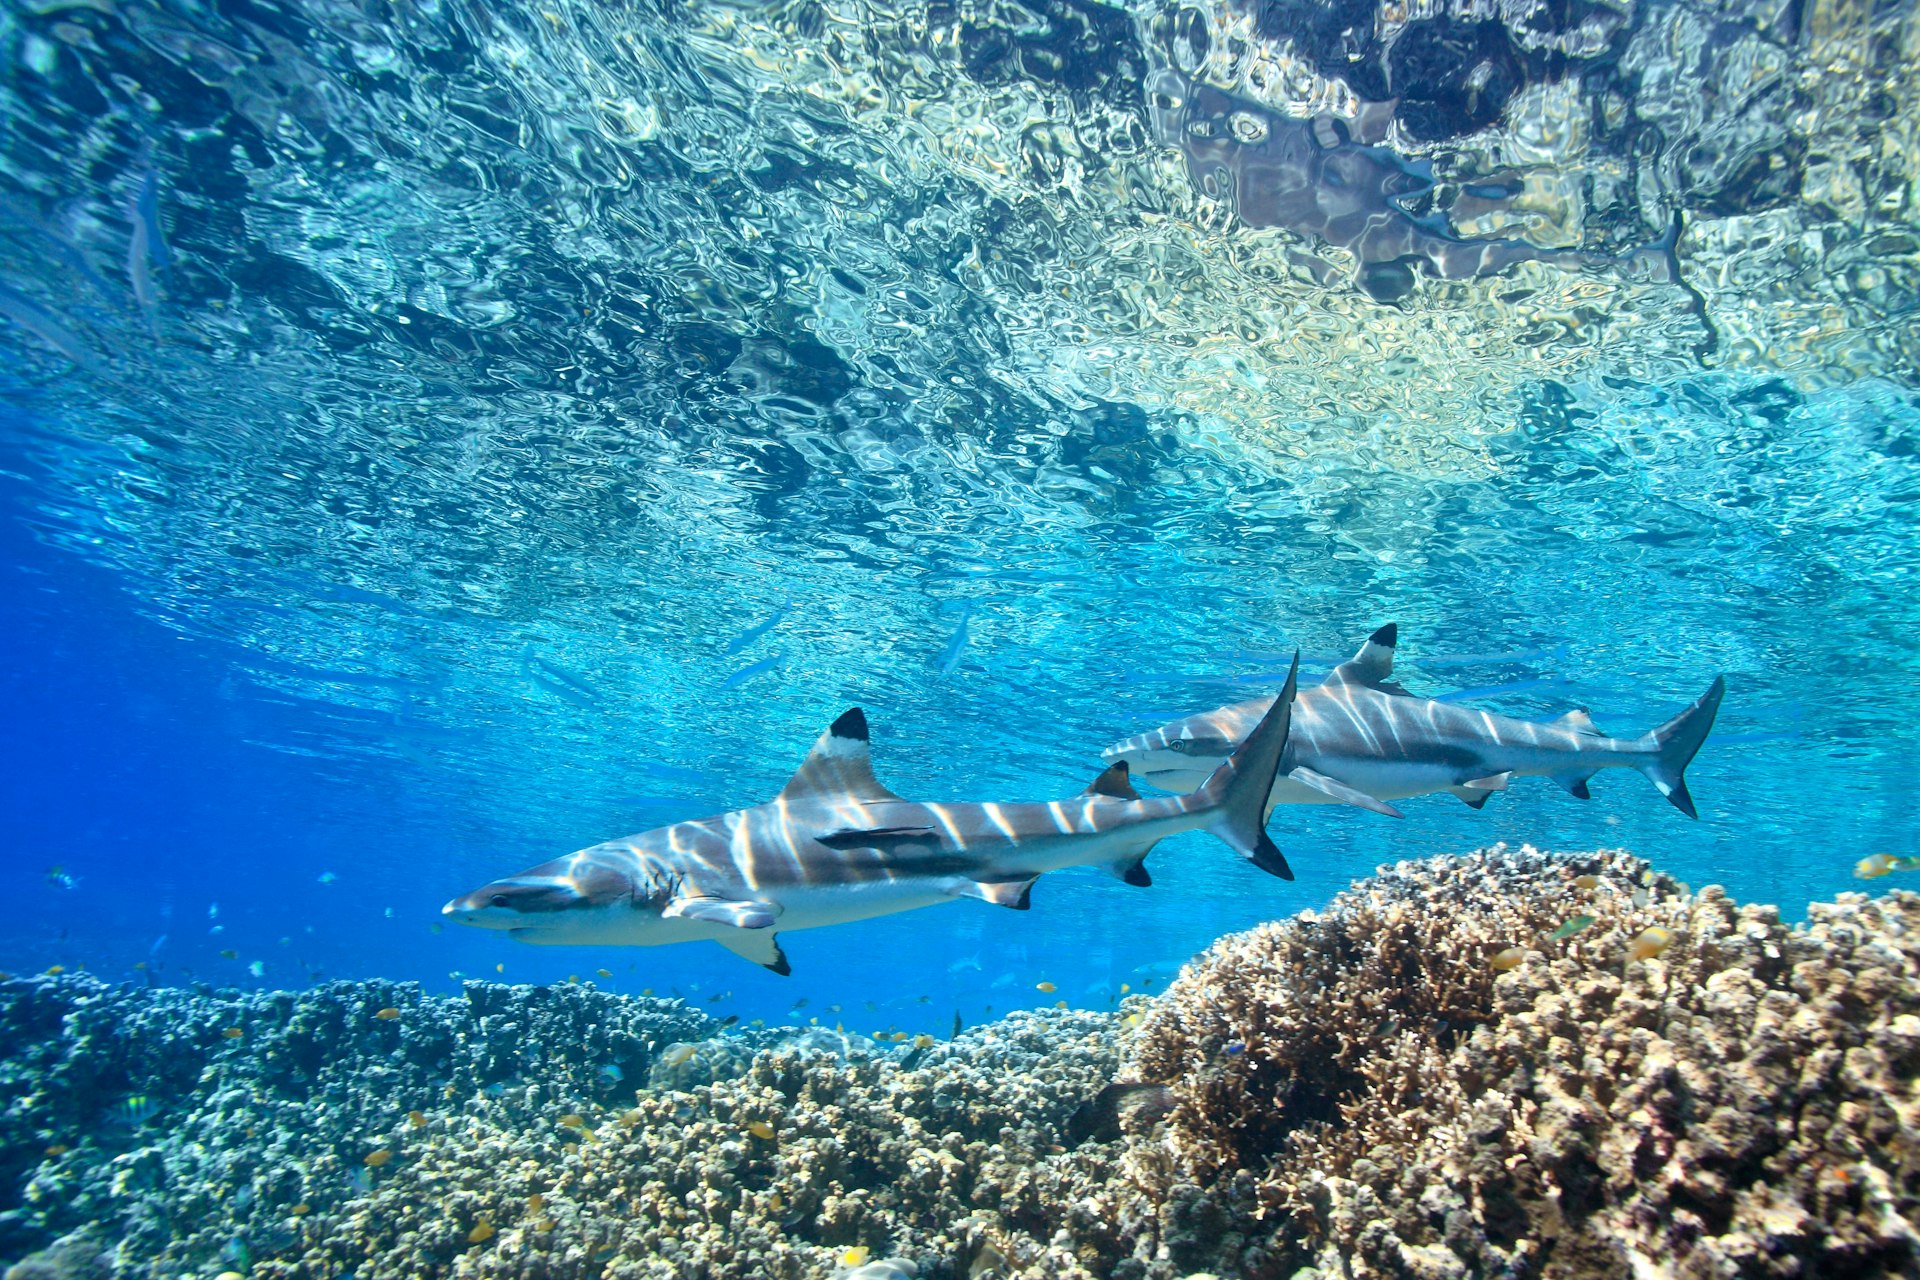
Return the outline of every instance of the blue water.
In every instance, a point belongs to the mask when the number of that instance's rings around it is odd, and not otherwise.
[[[1836,178],[1819,148],[1880,108],[1913,118],[1891,17],[1757,15],[1724,42],[1674,43],[1695,9],[1646,8],[1569,67],[1527,54],[1464,97],[1455,65],[1428,66],[1380,137],[1325,80],[1265,81],[1171,10],[1063,4],[977,15],[877,4],[818,6],[12,7],[0,21],[0,598],[7,648],[0,728],[1,966],[258,988],[379,974],[451,990],[463,976],[679,992],[718,1011],[931,1030],[1058,998],[1102,1008],[1228,931],[1318,905],[1381,862],[1495,843],[1631,848],[1681,878],[1787,909],[1849,889],[1860,856],[1920,853],[1908,779],[1919,691],[1912,567],[1920,550],[1915,233],[1891,152]],[[607,838],[768,799],[841,709],[866,707],[881,780],[914,799],[1052,799],[1080,790],[1117,737],[1275,688],[1296,646],[1312,680],[1385,621],[1399,622],[1401,682],[1523,717],[1587,706],[1605,729],[1641,732],[1727,675],[1726,710],[1688,776],[1702,819],[1691,823],[1628,772],[1602,774],[1585,804],[1535,778],[1475,813],[1446,795],[1407,802],[1404,821],[1338,808],[1282,809],[1272,827],[1299,880],[1269,879],[1200,834],[1169,842],[1145,891],[1083,869],[1046,877],[1024,915],[970,902],[785,937],[795,975],[778,979],[713,947],[536,949],[438,923],[441,902],[488,879]],[[1410,252],[1256,194],[1286,175],[1271,149],[1214,157],[1165,94],[1203,80],[1240,101],[1236,136],[1311,149],[1316,210],[1347,199]],[[1698,89],[1739,53],[1742,67],[1827,68],[1809,112]],[[1276,66],[1313,43],[1275,8],[1249,46]],[[1405,32],[1354,65],[1410,75]],[[1527,248],[1484,272],[1460,261],[1492,237]]]

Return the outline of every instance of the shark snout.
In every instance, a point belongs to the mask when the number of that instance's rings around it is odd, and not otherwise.
[[[632,884],[628,876],[585,854],[575,854],[487,884],[447,902],[442,909],[442,916],[472,927],[509,930],[550,927],[558,915],[631,902]]]

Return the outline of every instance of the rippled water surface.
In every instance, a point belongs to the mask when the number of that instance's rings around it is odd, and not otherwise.
[[[1871,852],[1920,853],[1910,794],[1920,337],[1920,21],[1911,5],[1812,0],[1563,3],[1311,0],[1110,6],[1077,0],[784,3],[14,3],[0,13],[0,454],[6,473],[6,799],[9,968],[58,963],[283,985],[320,973],[548,978],[617,963],[621,982],[700,983],[782,1002],[802,990],[1004,1006],[1155,973],[1226,929],[1316,904],[1379,861],[1504,841],[1630,847],[1681,876],[1800,910]],[[869,710],[881,778],[914,798],[1050,798],[1080,789],[1113,738],[1273,687],[1295,646],[1317,674],[1386,620],[1400,622],[1402,682],[1519,716],[1585,707],[1616,733],[1649,728],[1727,674],[1727,710],[1689,777],[1703,820],[1691,824],[1635,776],[1606,774],[1584,805],[1535,778],[1476,814],[1445,795],[1409,802],[1405,821],[1334,808],[1281,810],[1273,829],[1301,878],[1272,881],[1197,835],[1167,847],[1150,891],[1079,871],[1048,879],[1025,917],[971,903],[788,939],[797,977],[786,985],[711,948],[551,954],[428,927],[450,892],[596,840],[770,797],[823,725],[850,703]]]

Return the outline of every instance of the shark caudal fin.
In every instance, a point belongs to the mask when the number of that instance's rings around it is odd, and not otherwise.
[[[1674,806],[1689,817],[1697,819],[1698,814],[1684,779],[1684,772],[1704,741],[1714,722],[1725,691],[1725,677],[1718,677],[1704,694],[1684,710],[1646,735],[1641,741],[1651,745],[1653,753],[1639,768]]]
[[[1217,768],[1195,794],[1204,806],[1215,811],[1206,829],[1262,869],[1287,881],[1295,878],[1285,858],[1266,832],[1267,801],[1284,754],[1297,687],[1298,655],[1296,651],[1285,686],[1261,721],[1227,760]]]

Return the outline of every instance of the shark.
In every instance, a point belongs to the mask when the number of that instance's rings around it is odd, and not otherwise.
[[[1400,818],[1394,800],[1447,790],[1478,809],[1517,776],[1547,776],[1580,800],[1592,798],[1587,781],[1603,768],[1637,768],[1682,814],[1699,817],[1683,774],[1711,730],[1725,691],[1725,676],[1716,678],[1705,693],[1662,725],[1634,738],[1614,738],[1601,731],[1583,708],[1548,722],[1531,722],[1413,695],[1392,680],[1398,625],[1389,623],[1375,631],[1350,660],[1337,666],[1319,686],[1299,692],[1284,757],[1268,805],[1345,803]],[[1102,758],[1127,765],[1143,780],[1166,791],[1183,792],[1197,784],[1267,713],[1274,700],[1265,697],[1182,718],[1108,747]]]
[[[1297,658],[1285,686],[1214,769],[1185,794],[1144,798],[1132,787],[1126,762],[1115,762],[1072,800],[1039,803],[925,803],[904,799],[879,783],[871,765],[869,725],[861,708],[846,710],[818,739],[787,785],[770,802],[602,843],[482,886],[445,904],[444,917],[535,944],[658,945],[708,939],[783,976],[792,970],[778,937],[785,932],[858,921],[968,897],[1023,911],[1040,874],[1077,865],[1102,865],[1131,885],[1152,883],[1143,861],[1160,840],[1191,829],[1208,831],[1269,874],[1292,880],[1292,869],[1266,832],[1267,801],[1286,747],[1297,684]]]

